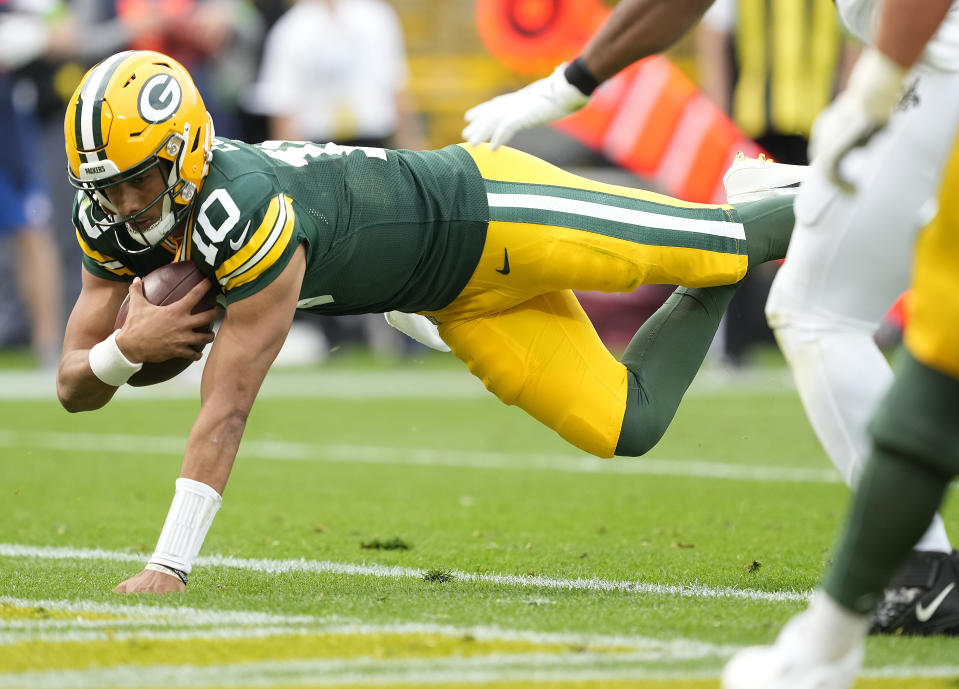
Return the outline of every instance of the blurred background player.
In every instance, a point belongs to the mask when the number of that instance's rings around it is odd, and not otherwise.
[[[910,252],[920,207],[935,191],[953,126],[959,111],[959,16],[954,8],[939,34],[930,44],[903,103],[908,109],[862,151],[850,155],[839,175],[822,159],[797,196],[797,227],[785,266],[776,279],[766,313],[788,360],[809,419],[827,453],[848,484],[854,486],[868,446],[866,421],[892,379],[889,367],[873,338],[882,316],[906,287]],[[710,0],[625,0],[618,4],[579,57],[519,91],[498,97],[468,111],[464,136],[472,143],[489,140],[494,147],[506,142],[518,130],[553,121],[582,107],[599,84],[633,62],[668,46],[686,31],[711,4]],[[918,544],[904,577],[893,582],[887,603],[878,611],[874,631],[915,633],[942,632],[913,611],[951,585],[959,584],[955,554],[938,514]],[[840,98],[828,140],[864,138],[886,123],[906,76],[899,74],[897,86],[878,95]],[[844,22],[864,40],[871,35],[881,3],[871,0],[844,0],[838,3]],[[873,72],[893,69],[872,51],[858,61],[846,93],[855,95],[865,91],[863,84]],[[842,196],[841,187],[850,188],[849,175],[860,188],[856,197]]]
[[[884,315],[908,285],[912,248],[926,202],[935,196],[959,115],[959,4],[951,2],[945,19],[910,72],[878,50],[867,49],[857,62],[845,91],[816,122],[811,149],[813,164],[796,200],[796,226],[787,257],[772,286],[765,312],[788,361],[808,417],[826,451],[850,485],[855,485],[870,447],[866,424],[892,380],[892,371],[874,339]],[[943,615],[955,621],[950,633],[959,633],[959,596],[950,598],[931,621],[915,613],[949,586],[959,585],[959,556],[953,551],[941,518],[937,513],[876,615],[874,631],[915,633],[940,632]],[[881,7],[918,6],[908,0],[886,3],[844,0],[836,4],[845,22],[864,41],[873,42]],[[842,157],[843,147],[868,141]]]
[[[914,588],[922,595],[932,582],[910,551],[941,503],[952,479],[959,473],[959,430],[954,418],[959,401],[959,147],[953,146],[934,221],[919,235],[913,266],[912,316],[906,330],[905,349],[897,365],[895,381],[870,423],[872,446],[844,531],[821,591],[813,599],[808,610],[789,621],[773,646],[748,648],[738,652],[723,671],[724,689],[789,689],[805,687],[844,689],[851,686],[863,659],[867,630],[890,604],[887,584],[905,560],[905,566],[896,575],[904,595]],[[845,161],[865,141],[866,122],[873,130],[888,118],[895,101],[890,95],[902,87],[907,69],[917,61],[925,45],[927,61],[937,38],[926,44],[941,21],[940,37],[954,31],[955,9],[948,0],[886,0],[870,60],[857,66],[851,89],[825,112],[814,130],[814,163],[842,179]],[[959,594],[955,583],[959,568],[954,557],[942,563],[953,574],[947,585],[909,610],[914,619],[893,620],[905,630],[920,622],[951,634],[959,624]],[[954,141],[959,117],[954,117],[942,145]]]
[[[270,137],[277,140],[306,140],[318,142],[335,142],[343,145],[419,149],[422,144],[407,88],[408,72],[402,27],[394,10],[381,0],[298,0],[272,27],[267,35],[254,98],[259,111],[270,117]]]
[[[424,144],[408,90],[409,75],[403,30],[394,8],[380,0],[297,0],[267,33],[258,79],[250,94],[249,107],[268,117],[268,138],[276,140],[335,142],[342,145],[408,149],[422,149]],[[378,354],[400,354],[410,341],[388,327],[382,318],[374,315],[335,318],[299,319],[291,342],[302,342],[305,349],[316,351],[367,341]],[[308,346],[310,334],[319,328],[325,340]]]
[[[235,0],[210,0],[166,2],[139,2],[135,0],[17,0],[0,4],[0,198],[0,233],[4,242],[14,244],[17,251],[0,254],[0,320],[0,344],[17,344],[28,336],[36,360],[55,366],[63,330],[62,303],[71,303],[80,292],[79,273],[61,270],[63,265],[75,265],[80,256],[76,241],[65,231],[51,231],[52,226],[69,217],[75,192],[63,178],[66,159],[63,148],[62,116],[66,103],[86,69],[105,56],[132,46],[158,45],[190,64],[210,92],[208,99],[226,133],[239,137],[244,120],[236,105],[240,88],[251,82],[256,68],[256,43],[262,36],[263,16],[270,16],[270,2],[254,4]]]
[[[3,251],[16,261],[7,260],[9,272],[14,274],[29,328],[29,342],[37,365],[46,368],[56,367],[62,334],[60,259],[50,226],[51,210],[41,160],[36,147],[39,137],[36,115],[36,101],[28,89],[21,88],[17,70],[45,51],[52,40],[52,33],[40,8],[15,2],[0,4],[0,236],[5,244],[13,244],[15,252]],[[0,327],[9,336],[14,336],[19,311],[8,303]]]

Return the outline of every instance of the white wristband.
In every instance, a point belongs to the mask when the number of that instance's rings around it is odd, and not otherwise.
[[[148,562],[166,566],[189,573],[215,516],[222,502],[222,497],[211,487],[206,484],[186,478],[177,478],[176,483],[176,491],[154,553]]]
[[[126,383],[132,375],[141,370],[143,364],[130,362],[121,351],[116,342],[116,338],[120,330],[116,330],[109,337],[93,346],[89,351],[88,359],[91,370],[97,378],[108,385],[118,387]]]

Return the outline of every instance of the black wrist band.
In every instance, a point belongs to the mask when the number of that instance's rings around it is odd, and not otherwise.
[[[188,574],[184,571],[164,564],[158,563],[150,563],[150,564],[161,567],[165,570],[176,576],[186,586],[188,582]]]
[[[568,64],[564,71],[564,75],[568,82],[582,92],[585,96],[591,96],[600,83],[585,65],[581,57],[578,57]]]

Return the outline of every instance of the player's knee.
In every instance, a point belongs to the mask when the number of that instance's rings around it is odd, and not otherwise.
[[[640,437],[633,436],[626,440],[621,437],[615,451],[615,456],[622,457],[641,457],[651,450],[658,442],[661,438],[662,434],[651,433]]]
[[[790,285],[777,277],[768,294],[764,310],[766,319],[769,326],[773,331],[786,328],[795,321],[796,307],[789,304],[795,304],[795,299]]]
[[[768,324],[774,331],[791,327],[800,329],[805,325],[811,325],[814,319],[829,319],[828,313],[819,308],[810,285],[808,276],[787,261],[778,271],[769,290],[764,309]],[[828,323],[822,323],[818,325],[828,325]]]
[[[767,303],[766,315],[768,323],[784,356],[789,360],[803,351],[815,346],[822,333],[810,324],[792,317],[788,311],[782,311],[769,308]]]
[[[622,433],[615,449],[615,455],[623,457],[639,457],[644,455],[654,448],[665,433],[665,426],[656,424],[644,424],[642,428],[632,430],[628,433]]]
[[[869,425],[869,432],[876,446],[886,451],[907,456],[912,460],[951,477],[959,475],[959,428],[954,419],[954,411],[959,405],[959,381],[918,362],[907,353],[902,356],[897,365],[895,383],[879,406]]]
[[[657,445],[670,425],[678,404],[678,399],[672,400],[663,391],[649,390],[642,383],[639,376],[634,371],[629,371],[629,383],[625,410],[619,437],[615,449],[615,456],[636,457],[644,455]]]
[[[628,405],[620,435],[615,450],[615,455],[625,457],[636,457],[643,456],[656,446],[666,432],[672,417],[667,417],[657,413],[652,405],[646,405],[641,409],[632,405]]]

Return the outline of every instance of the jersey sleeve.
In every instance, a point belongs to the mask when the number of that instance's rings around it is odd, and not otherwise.
[[[93,275],[105,279],[117,281],[130,281],[135,277],[134,272],[117,259],[103,251],[98,240],[103,232],[95,224],[93,218],[94,209],[91,200],[83,192],[78,192],[74,200],[72,215],[77,239],[82,252],[82,263],[85,269]]]
[[[285,268],[303,237],[292,198],[281,191],[264,175],[252,175],[226,187],[215,189],[202,203],[195,220],[192,237],[195,253],[190,257],[197,262],[202,260],[212,267],[214,276],[228,304],[256,293],[272,282]]]

